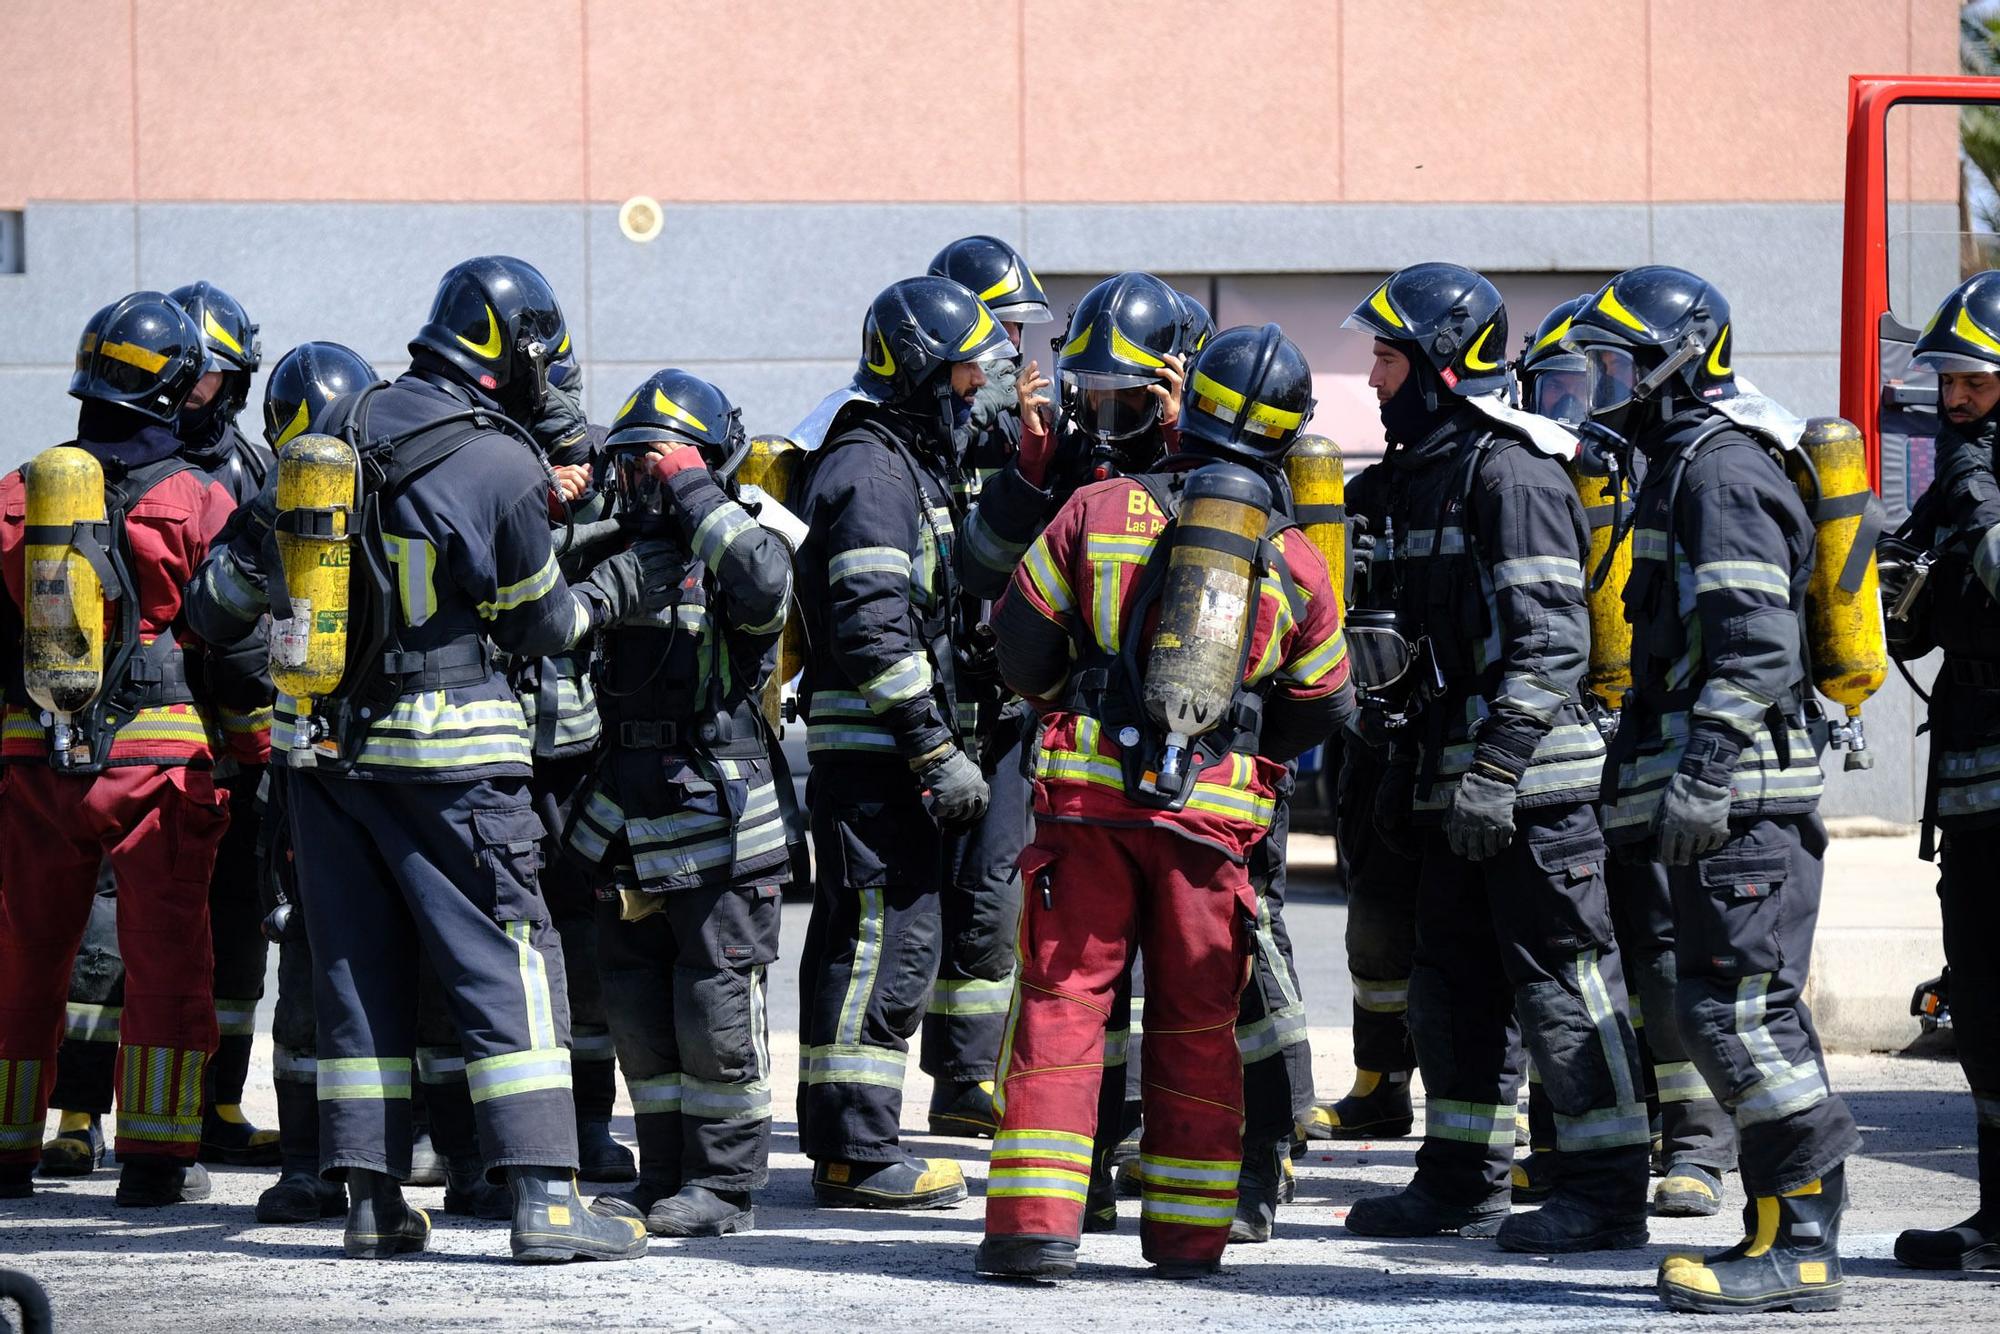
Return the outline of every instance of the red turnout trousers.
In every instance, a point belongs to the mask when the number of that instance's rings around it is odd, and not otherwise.
[[[985,1218],[987,1235],[1078,1241],[1089,1178],[1107,1022],[1115,987],[1136,945],[1144,956],[1148,990],[1143,1046],[1142,1251],[1148,1260],[1217,1260],[1223,1253],[1236,1204],[1243,1121],[1242,1065],[1234,1031],[1247,969],[1256,902],[1245,871],[1217,850],[1158,827],[1122,828],[1042,821],[1021,860],[1023,897],[1018,976],[999,1068],[1003,1118],[992,1149]]]
[[[121,765],[91,776],[62,774],[40,764],[0,766],[0,1163],[37,1161],[65,1013],[71,966],[86,927],[101,859],[110,858],[118,881],[117,929],[126,972],[118,1087],[116,1154],[195,1158],[200,1133],[203,1072],[219,1038],[213,999],[208,887],[216,850],[229,821],[227,795],[216,787],[208,769]]]

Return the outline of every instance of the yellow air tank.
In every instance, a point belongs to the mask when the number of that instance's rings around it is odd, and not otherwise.
[[[279,690],[296,698],[298,719],[289,763],[301,767],[313,765],[311,708],[315,699],[332,694],[341,684],[347,657],[352,526],[359,513],[359,473],[356,453],[346,441],[327,435],[306,434],[289,441],[279,453],[276,501],[278,550],[290,603],[288,618],[274,621],[271,655],[272,678]],[[273,589],[273,616],[286,612],[278,589]]]
[[[1339,446],[1327,436],[1308,434],[1299,437],[1284,460],[1284,468],[1293,496],[1293,515],[1310,543],[1320,552],[1328,567],[1330,585],[1339,597],[1343,618],[1353,592],[1348,585],[1347,526],[1344,507],[1344,464]]]
[[[797,479],[806,451],[796,442],[783,435],[768,434],[751,437],[748,452],[734,475],[737,484],[757,487],[776,502],[789,508],[794,504]],[[788,684],[798,677],[804,666],[804,640],[795,605],[789,613],[780,643],[777,664],[764,690],[762,709],[774,732],[781,731],[784,718],[783,701]]]
[[[25,473],[27,540],[25,544],[24,683],[31,699],[51,715],[51,759],[58,765],[88,758],[88,739],[76,731],[74,716],[88,709],[104,686],[106,593],[97,563],[77,547],[78,525],[105,524],[107,513],[103,472],[98,460],[84,449],[58,445],[33,458]]]
[[[1222,723],[1242,679],[1246,638],[1252,631],[1258,593],[1250,557],[1269,525],[1271,498],[1268,484],[1253,471],[1233,464],[1210,464],[1191,474],[1185,484],[1173,534],[1158,621],[1144,674],[1142,697],[1149,714],[1168,733],[1157,772],[1147,780],[1152,791],[1163,796],[1177,793],[1186,775],[1187,751],[1193,740]]]
[[[1632,630],[1626,618],[1624,592],[1632,567],[1632,543],[1625,539],[1612,551],[1617,535],[1616,516],[1632,504],[1628,479],[1593,456],[1583,455],[1563,463],[1585,511],[1590,533],[1585,573],[1591,636],[1589,660],[1584,684],[1607,708],[1618,709],[1624,692],[1632,685],[1631,662]],[[1605,570],[1602,583],[1591,589],[1601,569]],[[1606,553],[1610,554],[1610,566],[1605,569]]]
[[[1872,768],[1861,717],[1862,704],[1884,684],[1888,665],[1874,547],[1875,523],[1863,436],[1855,425],[1839,417],[1814,417],[1807,422],[1791,472],[1816,526],[1815,559],[1807,590],[1807,633],[1814,685],[1825,697],[1844,708],[1846,717],[1830,727],[1829,744],[1848,751],[1843,767],[1850,770]],[[1812,474],[1817,474],[1817,494],[1813,490]]]

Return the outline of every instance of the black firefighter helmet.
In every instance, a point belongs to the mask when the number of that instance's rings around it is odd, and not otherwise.
[[[1015,353],[1013,344],[989,308],[966,286],[948,278],[925,276],[896,281],[876,296],[864,318],[860,362],[855,384],[865,395],[893,411],[912,418],[938,437],[925,442],[936,449],[948,449],[955,417],[951,387],[951,367],[957,364],[1011,359]]]
[[[264,395],[264,439],[274,451],[306,431],[321,409],[333,400],[372,384],[378,377],[373,367],[355,351],[336,342],[313,341],[296,346],[279,359],[266,381]]]
[[[1729,303],[1712,284],[1692,272],[1671,266],[1653,265],[1631,269],[1612,279],[1572,317],[1563,344],[1584,356],[1589,374],[1589,415],[1616,430],[1624,430],[1635,405],[1666,418],[1689,404],[1733,397],[1736,391],[1731,361],[1734,352]]]
[[[659,505],[659,484],[652,471],[653,446],[694,446],[707,466],[725,480],[732,477],[750,448],[738,409],[719,387],[684,370],[669,368],[654,373],[625,400],[615,417],[604,443],[617,475],[617,488],[629,513],[657,512]]]
[[[1412,352],[1413,369],[1424,368],[1426,406],[1434,411],[1441,405],[1434,385],[1463,398],[1488,393],[1506,388],[1507,316],[1501,295],[1491,282],[1473,269],[1452,263],[1425,262],[1396,271],[1353,309],[1341,327],[1360,330]]]
[[[205,356],[204,372],[220,372],[224,383],[212,401],[212,412],[233,419],[247,405],[251,379],[262,363],[259,329],[236,298],[206,280],[178,287],[168,293],[169,298],[186,310],[202,334]]]
[[[1275,323],[1261,326],[1241,326],[1221,332],[1209,341],[1189,368],[1180,427],[1182,452],[1209,455],[1266,469],[1281,462],[1311,417],[1315,405],[1310,367],[1300,350]]]
[[[430,354],[491,398],[518,424],[529,425],[540,416],[548,391],[550,366],[570,354],[570,341],[561,308],[548,282],[533,265],[508,256],[484,256],[467,260],[450,269],[440,281],[428,320],[409,345],[412,355]]]
[[[1006,241],[987,235],[971,235],[948,244],[933,257],[927,272],[932,276],[949,278],[970,289],[1002,323],[1021,325],[1048,323],[1055,318],[1042,285],[1022,255]]]
[[[1575,428],[1585,420],[1588,395],[1586,358],[1563,344],[1572,320],[1590,301],[1594,294],[1585,292],[1554,307],[1530,335],[1515,368],[1522,408]]]
[[[206,356],[199,327],[181,306],[157,290],[132,293],[95,312],[80,337],[68,393],[79,400],[114,403],[171,427],[202,374]]]
[[[1912,368],[1933,373],[2000,372],[2000,271],[1986,270],[1965,280],[1944,300],[1919,337],[1911,359]]]
[[[1161,398],[1150,390],[1163,383],[1159,375],[1167,356],[1185,354],[1189,314],[1179,294],[1157,277],[1144,272],[1127,272],[1110,277],[1090,289],[1072,311],[1065,336],[1055,341],[1061,417],[1097,442],[1110,443],[1138,437],[1159,422]]]

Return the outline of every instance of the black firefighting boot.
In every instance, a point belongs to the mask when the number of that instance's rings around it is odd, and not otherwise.
[[[405,1183],[414,1186],[439,1186],[445,1184],[445,1162],[435,1147],[430,1129],[429,1102],[429,1088],[419,1080],[412,1085],[412,1116],[413,1134],[410,1171]]]
[[[1264,1243],[1270,1241],[1276,1211],[1283,1198],[1284,1186],[1292,1172],[1287,1141],[1272,1145],[1246,1146],[1239,1175],[1239,1196],[1228,1239],[1230,1243]]]
[[[682,1118],[678,1111],[665,1113],[646,1112],[635,1115],[634,1122],[639,1151],[637,1177],[634,1183],[621,1189],[598,1194],[591,1204],[592,1211],[610,1217],[625,1217],[645,1222],[656,1205],[672,1197],[681,1189],[683,1140]]]
[[[1723,1184],[1718,1174],[1697,1164],[1683,1162],[1671,1164],[1653,1191],[1653,1214],[1666,1217],[1696,1217],[1713,1216],[1720,1211],[1723,1195]]]
[[[514,1203],[508,1188],[489,1179],[483,1161],[477,1157],[467,1159],[454,1158],[447,1161],[444,1210],[447,1215],[493,1221],[509,1220],[514,1214]]]
[[[201,1163],[160,1155],[134,1155],[122,1156],[120,1177],[114,1199],[117,1207],[136,1208],[162,1207],[195,1202],[208,1198],[212,1187],[209,1175]]]
[[[205,1070],[204,1107],[199,1153],[202,1162],[239,1166],[279,1166],[283,1160],[278,1131],[259,1128],[248,1121],[241,1108],[242,1088],[248,1073],[253,1038],[245,1033],[222,1036],[216,1054]]]
[[[1309,1140],[1398,1138],[1409,1135],[1415,1124],[1409,1086],[1409,1071],[1381,1073],[1359,1069],[1349,1093],[1331,1104],[1317,1104],[1303,1127]]]
[[[699,1186],[687,1186],[671,1196],[656,1203],[646,1217],[646,1229],[653,1235],[669,1237],[693,1237],[718,1236],[753,1230],[755,1219],[750,1192],[718,1192]]]
[[[620,1183],[637,1181],[638,1172],[634,1154],[612,1137],[610,1125],[616,1096],[616,1064],[614,1059],[572,1061],[572,1074],[579,1156],[579,1176],[588,1180]]]
[[[1650,1150],[1645,1144],[1620,1148],[1565,1153],[1564,1171],[1553,1193],[1539,1209],[1505,1218],[1495,1235],[1500,1249],[1522,1253],[1551,1254],[1635,1248],[1648,1241],[1647,1214]]]
[[[40,1169],[41,1175],[51,1177],[84,1177],[104,1164],[107,1151],[99,1114],[63,1111],[59,1113],[58,1133],[43,1145]]]
[[[880,1164],[815,1161],[812,1177],[813,1194],[821,1206],[893,1209],[926,1209],[952,1207],[968,1197],[962,1170],[956,1162],[943,1158],[919,1159],[906,1156],[900,1161]]]
[[[982,1240],[976,1252],[975,1271],[982,1276],[1011,1279],[1056,1279],[1070,1276],[1076,1268],[1078,1248],[1077,1242],[1064,1239],[1024,1236],[989,1236]]]
[[[1117,1187],[1108,1160],[1094,1163],[1086,1194],[1082,1231],[1086,1233],[1114,1233],[1118,1228]]]
[[[977,1138],[991,1138],[997,1133],[999,1118],[994,1102],[994,1084],[992,1080],[959,1082],[940,1080],[934,1085],[928,1111],[928,1128],[932,1135]]]
[[[635,1219],[608,1216],[588,1210],[577,1191],[573,1173],[565,1167],[509,1167],[506,1175],[514,1204],[511,1249],[517,1263],[563,1263],[575,1260],[632,1260],[644,1257],[649,1243],[645,1224]]]
[[[1980,1176],[1980,1210],[1955,1227],[1939,1230],[1910,1229],[1900,1233],[1893,1251],[1898,1262],[1913,1268],[1939,1270],[2000,1270],[2000,1127],[1981,1127],[1977,1135]]]
[[[1838,1223],[1845,1204],[1844,1165],[1814,1181],[1781,1195],[1754,1197],[1745,1212],[1752,1215],[1749,1235],[1725,1252],[1705,1257],[1675,1255],[1662,1262],[1655,1287],[1670,1310],[1708,1313],[1758,1312],[1788,1309],[1801,1312],[1834,1310],[1842,1303],[1843,1282],[1838,1247]]]
[[[383,1259],[424,1250],[432,1230],[428,1213],[405,1202],[400,1184],[390,1175],[359,1168],[348,1168],[347,1189],[351,1199],[343,1239],[343,1252],[348,1258]]]
[[[322,1179],[319,1170],[319,1140],[316,1084],[306,1081],[283,1079],[275,1081],[282,1162],[280,1179],[261,1194],[256,1206],[257,1221],[275,1224],[303,1223],[344,1214],[349,1207],[343,1185]]]
[[[1509,1192],[1503,1188],[1476,1202],[1455,1204],[1433,1193],[1420,1172],[1403,1191],[1357,1200],[1350,1209],[1345,1224],[1348,1231],[1366,1237],[1417,1237],[1454,1233],[1463,1237],[1492,1237],[1510,1213]]]

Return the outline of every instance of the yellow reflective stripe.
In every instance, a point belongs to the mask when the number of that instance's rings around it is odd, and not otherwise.
[[[1386,280],[1369,298],[1369,306],[1373,310],[1392,327],[1399,330],[1408,328],[1405,322],[1389,303],[1386,293],[1388,284]]]
[[[1111,353],[1115,359],[1151,369],[1159,368],[1166,365],[1161,358],[1131,341],[1113,320],[1111,324]]]
[[[396,570],[399,595],[406,624],[415,627],[426,623],[435,610],[435,548],[422,537],[408,538],[384,532],[382,539],[387,557]],[[491,615],[482,607],[482,615]]]
[[[1291,679],[1308,686],[1316,684],[1327,676],[1347,658],[1347,644],[1343,631],[1336,629],[1332,636],[1297,659],[1288,667],[1285,674]]]
[[[532,941],[532,924],[525,920],[513,920],[503,924],[507,935],[516,944],[518,968],[532,1049],[543,1050],[559,1047],[553,1013],[553,1005],[545,958]]]
[[[1074,595],[1064,574],[1057,566],[1048,547],[1047,538],[1043,534],[1030,546],[1023,560],[1023,565],[1035,590],[1050,609],[1059,614],[1067,614],[1075,609]]]
[[[868,573],[884,573],[906,579],[911,575],[912,563],[910,554],[897,547],[883,546],[871,546],[851,549],[832,556],[828,563],[828,582],[833,583]]]
[[[1600,295],[1596,308],[1611,316],[1615,320],[1629,328],[1642,333],[1649,332],[1647,325],[1625,307],[1615,294],[1615,283],[1607,286]]]
[[[241,344],[216,320],[212,311],[203,309],[204,332],[211,337],[239,356],[245,355]]]
[[[570,1053],[566,1048],[556,1047],[503,1054],[467,1062],[466,1074],[471,1100],[475,1103],[523,1093],[557,1091],[568,1093],[571,1089]]]
[[[859,692],[873,711],[885,711],[903,702],[928,694],[933,684],[932,669],[927,655],[912,652],[857,686]]]
[[[344,1057],[318,1059],[316,1074],[317,1096],[320,1101],[367,1099],[409,1098],[411,1094],[411,1060],[406,1058]]]
[[[490,620],[504,612],[516,609],[545,595],[554,588],[561,575],[552,550],[540,568],[524,580],[498,588],[494,600],[478,604],[479,615]]]
[[[136,367],[149,373],[158,373],[167,365],[168,357],[133,343],[100,343],[96,349],[98,354]]]
[[[656,387],[653,396],[653,406],[657,412],[670,418],[681,421],[704,433],[710,429],[707,425]]]
[[[491,361],[499,357],[502,347],[502,339],[497,317],[491,305],[487,305],[485,309],[488,325],[486,337],[483,342],[475,342],[459,334],[453,334],[457,341],[467,349],[485,360]]]

